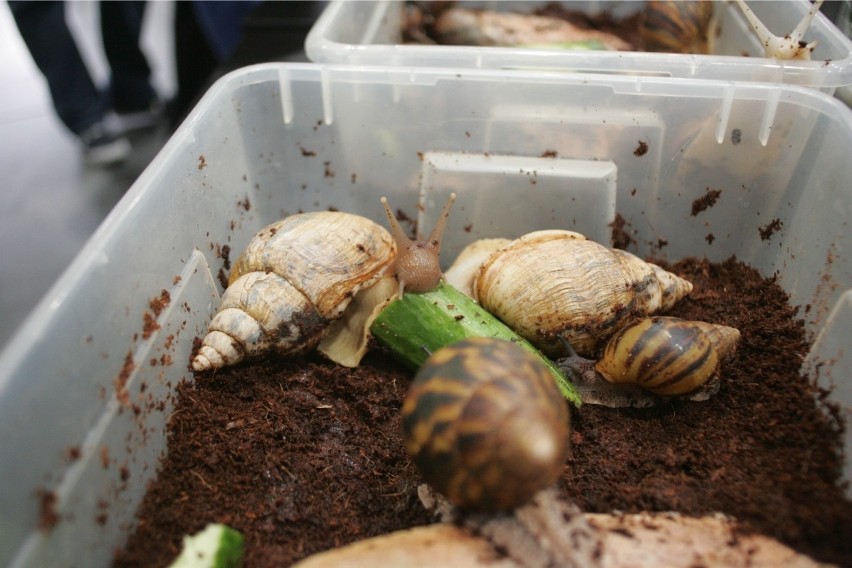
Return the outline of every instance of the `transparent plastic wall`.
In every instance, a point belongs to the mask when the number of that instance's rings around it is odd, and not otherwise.
[[[486,236],[513,237],[534,229],[563,227],[609,244],[612,222],[618,217],[634,240],[631,251],[672,260],[694,255],[717,261],[734,256],[772,277],[789,293],[815,343],[804,368],[814,379],[833,389],[832,398],[848,414],[852,401],[852,355],[847,348],[852,326],[852,193],[852,112],[832,98],[811,89],[764,84],[531,73],[270,64],[243,69],[219,80],[141,176],[0,356],[0,564],[15,566],[107,566],[132,529],[134,513],[166,447],[165,433],[178,382],[193,379],[187,367],[194,340],[202,335],[216,307],[229,264],[259,228],[290,213],[331,208],[363,214],[383,223],[380,196],[428,228],[449,191],[458,193],[442,254],[447,263],[467,242]],[[715,206],[695,213],[691,205],[710,191],[719,191]]]
[[[718,25],[710,54],[704,55],[620,51],[567,50],[542,46],[526,47],[487,47],[415,44],[403,42],[402,30],[405,19],[405,3],[392,0],[351,1],[333,0],[325,9],[306,38],[306,54],[312,62],[369,65],[434,66],[498,69],[549,69],[567,73],[629,74],[640,76],[676,77],[696,79],[776,82],[814,87],[830,94],[838,87],[852,85],[852,41],[823,14],[818,14],[805,36],[807,42],[816,41],[817,46],[810,61],[782,61],[765,58],[762,43],[753,31],[736,3],[726,0],[715,0],[714,7]],[[811,7],[807,0],[749,1],[749,6],[772,32],[782,37],[792,32]],[[593,15],[606,10],[616,17],[628,17],[643,9],[645,2],[611,0],[559,1],[563,7]],[[509,12],[529,13],[546,2],[486,1],[458,2],[463,7]]]

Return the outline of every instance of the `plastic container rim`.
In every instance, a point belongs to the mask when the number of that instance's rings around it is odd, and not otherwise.
[[[407,58],[423,59],[428,51],[437,55],[455,57],[457,66],[471,65],[475,68],[484,68],[486,61],[495,61],[524,59],[524,64],[507,63],[505,69],[520,67],[530,70],[548,62],[570,71],[572,63],[578,63],[579,73],[629,73],[626,69],[593,68],[580,62],[589,57],[589,52],[575,52],[541,48],[522,48],[372,43],[350,44],[327,39],[329,28],[349,0],[331,0],[309,31],[305,43],[306,54],[311,61],[323,64],[345,63],[332,59],[347,53],[360,53],[367,60],[356,64],[371,64],[375,61],[395,58],[405,63]],[[825,32],[838,44],[845,47],[846,55],[843,59],[821,60],[795,60],[783,61],[760,57],[638,52],[593,52],[595,60],[604,63],[625,59],[637,61],[648,68],[636,73],[641,76],[674,77],[686,79],[726,80],[722,78],[701,77],[699,68],[722,69],[726,66],[739,68],[732,80],[752,81],[738,76],[744,71],[755,72],[760,70],[778,73],[780,83],[789,84],[783,78],[800,76],[804,74],[819,74],[807,86],[818,88],[834,88],[852,85],[852,39],[848,38],[821,12],[815,18],[826,26]],[[395,0],[378,0],[375,4],[382,7]]]
[[[615,92],[652,96],[720,98],[733,97],[742,100],[764,100],[774,97],[829,114],[846,123],[844,127],[852,132],[852,110],[836,98],[811,88],[785,84],[658,77],[646,77],[519,70],[510,72],[492,69],[374,66],[302,63],[262,63],[237,69],[226,74],[214,83],[152,161],[156,162],[161,155],[168,155],[171,148],[179,146],[184,138],[193,136],[193,126],[215,102],[221,91],[253,74],[268,72],[279,77],[286,76],[291,80],[308,80],[383,83],[389,85],[433,84],[439,81],[477,80],[483,81],[532,82],[547,84],[598,87],[611,87]],[[97,258],[102,247],[121,228],[123,221],[144,197],[150,184],[148,180],[160,174],[148,166],[89,238],[76,256],[26,318],[21,326],[0,352],[0,397],[13,372],[33,344],[46,335],[50,314],[64,302],[68,291],[78,282],[87,277],[86,268]]]

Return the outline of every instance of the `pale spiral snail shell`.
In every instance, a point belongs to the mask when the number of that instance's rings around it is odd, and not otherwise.
[[[619,330],[607,343],[596,362],[574,354],[556,361],[578,389],[584,402],[612,406],[651,406],[658,397],[687,396],[694,400],[704,400],[718,388],[717,374],[721,361],[733,352],[741,334],[736,328],[707,322],[686,320],[670,317],[656,316],[635,321]]]
[[[297,355],[315,348],[331,360],[345,366],[356,367],[367,348],[370,323],[383,308],[405,290],[426,291],[436,286],[441,279],[439,256],[444,227],[455,196],[454,192],[449,197],[433,230],[427,239],[408,239],[386,201],[381,198],[391,226],[392,234],[366,217],[337,211],[326,211],[296,214],[269,225],[254,236],[235,263],[218,311],[209,325],[208,332],[192,362],[194,371],[205,371],[235,364],[246,358],[263,354]]]
[[[367,218],[342,212],[324,211],[293,215],[268,226],[255,235],[234,265],[219,310],[212,320],[191,366],[197,371],[210,370],[237,363],[246,357],[268,352],[294,354],[306,352],[319,344],[329,323],[339,317],[359,289],[369,286],[381,277],[395,258],[396,246],[391,236],[384,228]]]
[[[484,308],[552,358],[562,353],[564,339],[582,356],[591,356],[602,343],[630,320],[665,311],[692,291],[691,283],[651,263],[646,262],[625,251],[605,247],[575,232],[560,230],[544,230],[527,234],[498,249],[476,268],[471,287],[472,295]]]
[[[403,435],[406,448],[425,481],[459,507],[487,511],[507,510],[521,505],[539,491],[555,483],[563,469],[569,442],[569,412],[565,399],[561,396],[549,371],[539,360],[519,346],[509,341],[492,338],[471,338],[452,344],[433,353],[418,371],[403,406]]]

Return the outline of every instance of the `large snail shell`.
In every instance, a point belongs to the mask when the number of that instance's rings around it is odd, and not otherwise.
[[[365,283],[377,278],[395,254],[395,246],[388,231],[376,223],[364,217],[342,212],[322,211],[292,215],[265,228],[255,236],[235,263],[229,278],[229,284],[244,274],[255,271],[274,272],[291,283],[310,299],[324,317],[333,318],[345,309],[348,299]]]
[[[651,317],[623,328],[610,339],[594,369],[610,382],[636,385],[659,395],[667,396],[682,395],[692,392],[709,381],[715,374],[721,360],[733,350],[741,335],[736,328],[699,321],[692,321],[668,317]]]
[[[370,285],[379,279],[395,257],[397,247],[386,229],[366,218],[348,213],[325,211],[293,215],[266,227],[255,236],[235,263],[219,311],[213,319],[193,364],[195,371],[203,371],[237,363],[245,357],[271,351],[286,354],[300,353],[315,347],[322,338],[329,323],[340,316],[358,290]]]
[[[573,44],[593,44],[599,49],[618,51],[627,51],[632,49],[631,45],[615,35],[602,31],[579,27],[561,18],[537,15],[453,7],[441,12],[431,31],[439,44],[510,47],[515,46],[561,46]]]
[[[715,33],[713,15],[713,2],[708,0],[684,1],[662,0],[651,0],[646,3],[640,28],[640,33],[646,51],[694,54],[712,54],[712,40]]]
[[[465,247],[458,255],[451,266],[444,274],[445,281],[464,294],[472,297],[472,284],[478,267],[495,251],[509,244],[512,240],[504,238],[487,238],[474,241]]]
[[[581,355],[590,357],[603,342],[629,320],[666,310],[692,291],[691,283],[627,252],[605,247],[571,231],[547,230],[530,233],[515,240],[491,255],[479,268],[472,285],[473,296],[483,307],[550,356],[558,356],[563,348],[563,338]]]
[[[540,361],[512,342],[489,338],[475,338],[461,341],[433,353],[418,372],[403,406],[403,425],[406,448],[426,481],[455,504],[464,508],[495,511],[511,509],[527,501],[533,494],[555,483],[562,470],[568,446],[569,418],[567,404],[558,391],[552,376]]]

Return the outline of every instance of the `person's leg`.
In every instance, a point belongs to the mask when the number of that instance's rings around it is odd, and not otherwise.
[[[35,2],[10,0],[9,5],[21,35],[37,66],[46,78],[54,107],[61,121],[74,133],[79,135],[103,119],[106,107],[104,98],[95,87],[66,22],[64,2]]]
[[[175,3],[174,35],[175,39],[175,56],[178,91],[173,105],[172,126],[177,126],[192,108],[208,85],[217,64],[217,58],[208,43],[198,22],[191,2],[180,1]]]
[[[156,93],[150,84],[151,70],[139,42],[142,28],[145,6],[145,1],[104,1],[100,3],[102,33],[105,53],[111,68],[110,88],[113,108],[120,113],[125,113],[149,110],[156,98]]]

